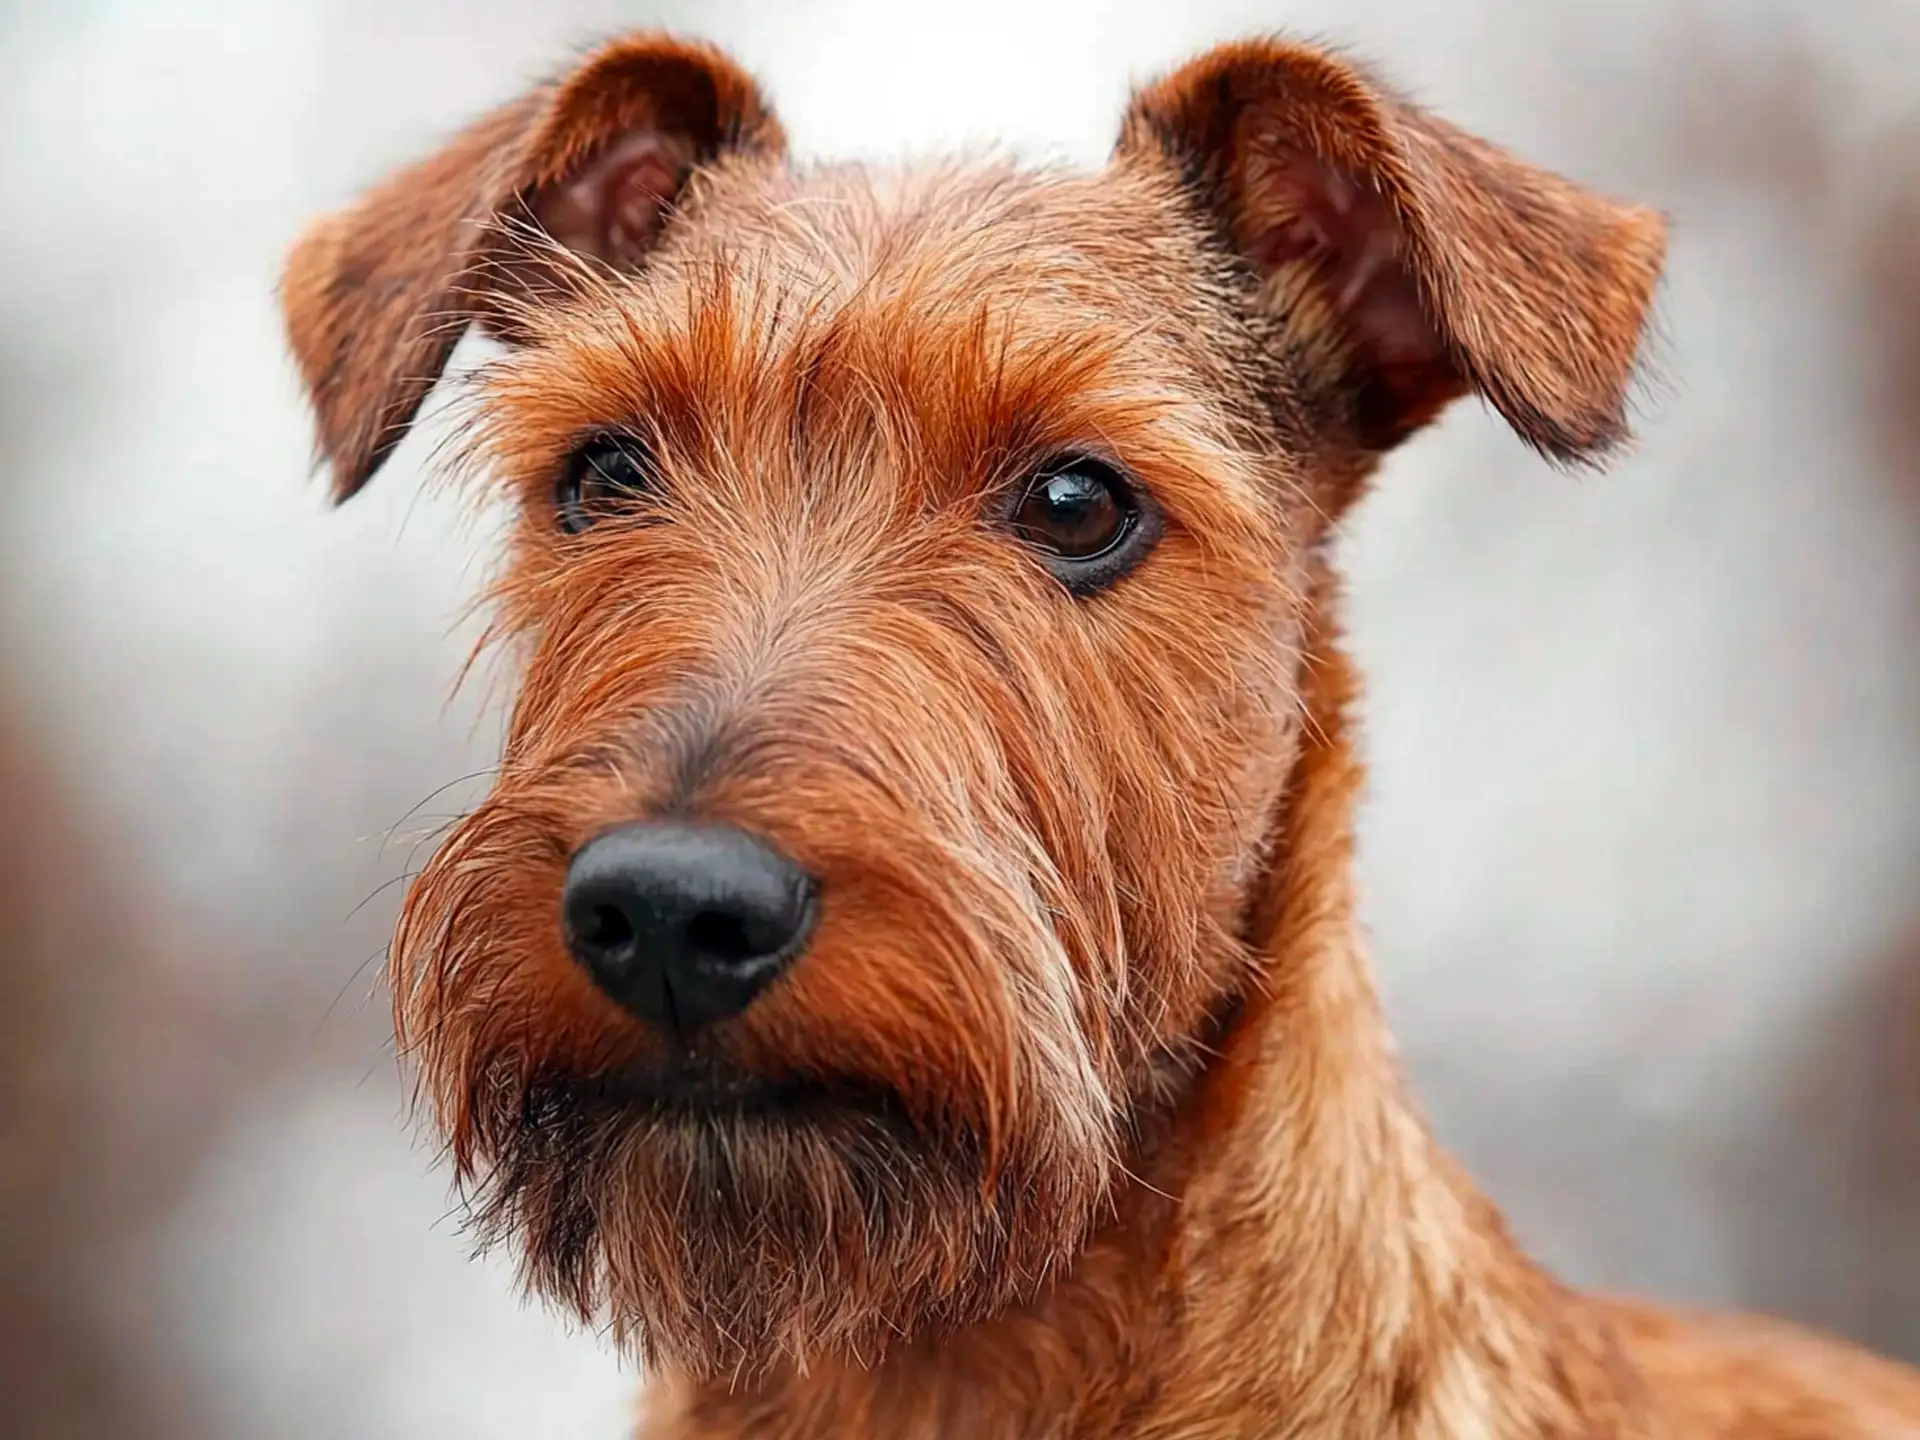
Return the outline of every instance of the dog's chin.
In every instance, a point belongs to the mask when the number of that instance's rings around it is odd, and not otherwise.
[[[922,1126],[888,1090],[853,1079],[768,1079],[709,1062],[680,1060],[592,1080],[548,1079],[522,1087],[517,1119],[485,1136],[474,1210],[483,1236],[515,1246],[531,1287],[588,1320],[609,1323],[617,1340],[644,1364],[702,1378],[736,1377],[833,1357],[871,1363],[891,1342],[972,1324],[1026,1298],[1070,1260],[1091,1227],[1105,1190],[1093,1171],[1044,1146],[1003,1156],[989,1175],[980,1148],[963,1129]]]

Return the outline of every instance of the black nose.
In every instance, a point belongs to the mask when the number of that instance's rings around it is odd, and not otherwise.
[[[725,826],[661,822],[632,824],[601,834],[574,853],[561,899],[563,930],[569,949],[606,994],[649,1023],[681,1035],[739,1013],[801,952],[811,932],[817,909],[817,887],[813,879],[771,845],[741,830]]]

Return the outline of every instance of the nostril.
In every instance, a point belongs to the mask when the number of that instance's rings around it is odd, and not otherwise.
[[[687,925],[687,948],[724,964],[741,964],[778,949],[778,945],[757,945],[747,930],[747,921],[721,910],[702,910]]]
[[[609,904],[599,904],[588,907],[576,922],[576,933],[581,943],[603,952],[625,949],[635,941],[636,933],[631,921],[619,908]]]

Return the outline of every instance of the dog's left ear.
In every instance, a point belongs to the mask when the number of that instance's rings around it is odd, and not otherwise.
[[[1530,445],[1558,461],[1596,457],[1626,436],[1626,396],[1664,257],[1666,228],[1659,214],[1606,200],[1425,113],[1340,59],[1310,47],[1255,40],[1214,50],[1135,94],[1116,152],[1122,163],[1172,166],[1212,226],[1259,276],[1259,303],[1328,419],[1370,451],[1389,450],[1468,391],[1483,395]]]
[[[332,463],[334,496],[342,501],[358,491],[403,438],[470,321],[511,342],[519,337],[514,315],[544,294],[561,294],[580,263],[631,269],[661,239],[692,175],[729,154],[775,156],[785,148],[781,128],[747,73],[716,49],[658,34],[640,34],[610,42],[566,76],[539,86],[474,122],[436,153],[390,177],[357,203],[310,226],[288,257],[280,294],[288,335],[316,411],[321,452]]]

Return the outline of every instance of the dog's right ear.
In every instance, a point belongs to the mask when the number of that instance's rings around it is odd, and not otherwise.
[[[572,73],[495,110],[460,133],[438,153],[394,175],[351,207],[312,224],[289,255],[280,293],[285,324],[316,413],[319,450],[331,464],[333,496],[342,501],[359,491],[403,438],[469,322],[513,340],[513,306],[559,276],[540,256],[542,235],[593,262],[624,270],[637,265],[658,237],[692,172],[730,152],[778,155],[785,146],[781,128],[746,72],[712,47],[643,34],[608,43]]]

